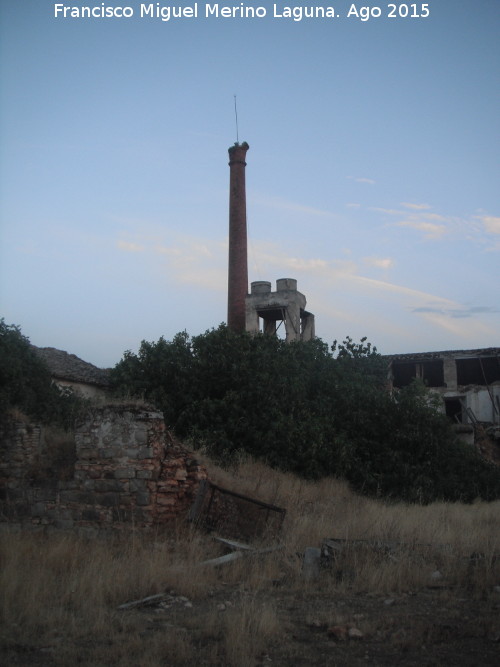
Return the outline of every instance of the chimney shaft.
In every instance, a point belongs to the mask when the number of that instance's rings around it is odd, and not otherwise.
[[[248,290],[247,241],[245,170],[246,165],[245,158],[249,145],[245,142],[241,144],[236,143],[228,149],[229,156],[230,176],[229,215],[229,250],[228,273],[228,315],[227,324],[230,329],[239,333],[246,330],[246,298]]]

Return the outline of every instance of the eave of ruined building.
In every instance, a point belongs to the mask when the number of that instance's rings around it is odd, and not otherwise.
[[[487,357],[496,356],[500,356],[500,347],[493,347],[491,348],[486,348],[467,350],[452,350],[414,353],[409,353],[386,355],[381,356],[389,361],[410,360],[421,360],[447,358]]]
[[[101,369],[89,363],[84,361],[75,355],[50,347],[41,348],[32,346],[37,355],[46,363],[54,379],[102,387],[108,387],[110,383],[109,374],[109,369]]]

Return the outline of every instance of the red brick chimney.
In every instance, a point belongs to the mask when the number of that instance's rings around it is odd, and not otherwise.
[[[246,206],[245,171],[246,164],[245,159],[249,145],[245,141],[241,144],[237,143],[228,149],[229,155],[230,177],[229,212],[229,250],[228,273],[228,315],[227,324],[230,329],[239,333],[245,331],[246,307],[245,302],[248,290],[247,241]]]

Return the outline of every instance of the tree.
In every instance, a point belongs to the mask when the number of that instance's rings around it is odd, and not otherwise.
[[[68,428],[81,402],[70,392],[60,390],[52,381],[49,369],[43,361],[37,355],[29,341],[21,332],[20,326],[12,325],[7,325],[2,317],[0,321],[0,419],[4,421],[13,408],[17,408],[31,418],[44,423],[52,422]]]
[[[343,477],[363,493],[429,503],[432,499],[471,500],[477,496],[500,497],[500,474],[478,458],[474,452],[457,443],[446,419],[431,402],[425,388],[417,383],[393,393],[387,390],[387,363],[364,337],[358,344],[348,337],[342,343],[334,342],[331,348],[319,339],[288,344],[276,337],[235,333],[223,325],[191,339],[184,331],[169,342],[162,338],[156,343],[142,342],[138,355],[127,352],[112,374],[117,390],[136,393],[156,403],[178,435],[204,445],[219,461],[226,462],[242,450],[275,466],[312,478],[328,475]],[[464,473],[468,467],[474,471],[474,477]]]
[[[123,358],[111,372],[111,382],[119,395],[143,398],[157,405],[163,411],[166,423],[173,428],[182,413],[191,400],[192,386],[191,370],[192,354],[190,338],[186,332],[182,332],[175,335],[173,341],[166,341],[164,337],[160,338],[157,343],[142,341],[138,354],[126,351]]]

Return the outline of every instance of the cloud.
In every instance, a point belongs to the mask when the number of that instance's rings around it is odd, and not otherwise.
[[[121,250],[128,252],[141,252],[145,250],[144,246],[139,244],[122,240],[118,240],[117,247]]]
[[[362,183],[364,183],[372,185],[376,184],[376,181],[372,179],[368,178],[364,178],[362,177],[360,178],[354,178],[355,182]]]
[[[375,268],[386,269],[392,268],[394,265],[394,260],[391,258],[364,257],[363,260],[364,263]]]
[[[393,217],[399,216],[401,220],[394,222],[387,222],[386,226],[404,227],[422,233],[426,240],[440,240],[445,236],[452,240],[464,240],[483,247],[486,251],[500,250],[500,240],[492,240],[492,236],[500,235],[500,218],[486,214],[461,217],[441,214],[432,212],[429,204],[416,204],[403,202],[400,209],[396,209],[380,207],[368,207],[367,210]]]
[[[482,336],[491,337],[494,332],[491,328],[484,323],[476,319],[472,319],[466,323],[462,320],[458,321],[454,318],[445,313],[437,312],[426,312],[421,315],[426,321],[436,327],[444,330],[459,339],[470,341],[473,345],[477,345],[477,341],[481,339]]]
[[[369,210],[383,213],[392,216],[401,216],[402,220],[389,224],[394,226],[411,228],[423,233],[425,238],[429,240],[436,240],[441,238],[457,226],[457,220],[451,217],[429,212],[430,206],[426,204],[420,204],[402,203],[401,205],[416,212],[413,213],[396,209],[372,207]]]
[[[484,306],[475,306],[469,307],[461,306],[459,307],[446,309],[431,307],[422,307],[414,308],[411,312],[418,313],[431,313],[449,316],[454,319],[461,318],[469,318],[479,314],[492,314],[500,312],[500,310],[492,307]]]
[[[379,207],[368,207],[368,210],[372,211],[379,212],[390,215],[406,215],[406,212],[399,210],[395,209],[391,209]]]
[[[495,234],[500,234],[500,217],[486,216],[480,216],[479,218],[483,224],[485,229],[488,233]]]
[[[309,276],[323,283],[337,286],[343,281],[348,281],[351,289],[355,286],[364,290],[367,288],[381,292],[392,293],[412,298],[420,305],[424,303],[435,302],[442,307],[452,307],[457,305],[453,301],[400,285],[364,276],[360,272],[358,264],[353,260],[342,259],[326,260],[322,258],[298,258],[289,256],[273,244],[263,243],[256,245],[256,250],[259,256],[259,263],[264,270],[269,272],[276,267],[286,267]],[[393,261],[390,259],[382,259],[383,264]]]
[[[403,202],[402,201],[401,206],[415,210],[426,210],[431,208],[429,205],[425,204],[419,204]]]
[[[328,262],[324,260],[315,258],[308,259],[292,257],[290,257],[285,260],[287,267],[297,271],[307,272],[321,270],[319,271],[325,270],[328,266]]]
[[[377,279],[366,274],[374,269],[385,271],[395,268],[396,263],[392,257],[376,256],[355,257],[355,252],[348,257],[339,247],[339,257],[331,259],[325,250],[313,256],[299,255],[287,251],[286,245],[254,240],[249,262],[255,254],[255,266],[251,267],[250,280],[275,280],[282,277],[298,278],[298,289],[306,295],[310,309],[316,314],[318,335],[332,337],[338,336],[338,327],[349,323],[349,334],[368,335],[376,343],[377,336],[389,341],[393,349],[401,343],[404,349],[418,348],[437,349],[468,346],[484,346],[482,341],[494,339],[498,320],[498,311],[487,305],[464,305],[446,297],[419,290],[411,284],[406,285],[395,281]],[[141,249],[148,268],[163,285],[199,291],[195,299],[203,299],[209,290],[215,294],[218,301],[224,300],[227,287],[227,238],[215,239],[184,235],[172,230],[163,230],[157,235],[147,234],[140,228],[137,234],[119,242],[119,248],[129,252]],[[421,218],[427,211],[415,210],[415,219],[412,213],[402,222],[411,223],[418,231],[435,236],[444,233],[439,225]]]
[[[425,221],[411,219],[396,223],[396,226],[403,227],[409,227],[415,229],[424,233],[424,237],[428,239],[439,239],[448,231],[445,225],[439,225]]]

